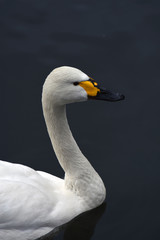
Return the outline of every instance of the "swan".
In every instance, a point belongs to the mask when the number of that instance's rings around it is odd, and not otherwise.
[[[77,102],[85,101],[89,99],[105,100],[110,101],[118,101],[124,99],[123,95],[117,93],[113,93],[100,87],[97,82],[78,69],[66,66],[62,66],[55,69],[48,75],[43,86],[42,95],[42,103],[43,113],[47,128],[48,133],[53,147],[58,160],[65,173],[64,180],[42,171],[36,171],[28,167],[23,165],[0,161],[0,240],[28,240],[35,239],[46,234],[55,228],[69,221],[81,213],[94,208],[102,204],[105,199],[106,193],[105,187],[103,181],[80,150],[73,137],[68,124],[66,116],[66,104]]]

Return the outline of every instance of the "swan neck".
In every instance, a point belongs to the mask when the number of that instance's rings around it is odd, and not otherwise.
[[[44,117],[46,122],[48,132],[56,155],[58,159],[61,166],[65,172],[65,184],[66,188],[74,192],[84,200],[88,210],[95,207],[99,205],[104,201],[105,197],[105,188],[102,180],[100,177],[80,150],[73,137],[69,127],[66,115],[66,105],[61,106],[57,106],[52,103],[49,98],[42,93],[42,101]]]
[[[44,117],[46,122],[47,128],[51,141],[53,147],[56,155],[62,168],[64,169],[65,173],[66,173],[73,176],[76,172],[81,170],[83,165],[84,168],[86,166],[92,168],[88,161],[84,156],[80,150],[74,139],[70,129],[68,123],[66,115],[66,105],[58,106],[46,104],[42,101],[43,103],[43,107]]]

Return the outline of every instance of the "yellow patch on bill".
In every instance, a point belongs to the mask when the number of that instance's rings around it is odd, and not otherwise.
[[[101,91],[95,86],[94,86],[95,84],[96,86],[95,81],[93,86],[93,83],[90,81],[83,81],[79,83],[80,86],[84,88],[88,95],[89,96],[97,96],[97,93]]]

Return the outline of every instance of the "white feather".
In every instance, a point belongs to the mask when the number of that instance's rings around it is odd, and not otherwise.
[[[60,164],[65,172],[65,179],[61,179],[44,172],[34,170],[28,167],[18,164],[12,164],[4,161],[0,161],[0,240],[27,240],[37,238],[47,233],[57,227],[69,221],[79,214],[83,212],[98,206],[105,200],[105,187],[100,177],[82,153],[76,143],[69,128],[66,116],[66,109],[65,105],[68,103],[87,100],[87,95],[85,90],[79,86],[74,86],[74,81],[83,81],[88,80],[88,76],[79,70],[71,67],[62,67],[54,70],[47,78],[43,86],[42,101],[44,117],[46,122],[48,132],[55,152]]]

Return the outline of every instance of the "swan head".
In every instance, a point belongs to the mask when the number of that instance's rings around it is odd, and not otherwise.
[[[124,96],[118,93],[113,93],[105,89],[100,87],[98,83],[84,73],[80,70],[76,68],[67,66],[63,66],[61,67],[55,68],[48,76],[43,86],[43,89],[42,100],[45,95],[45,99],[49,99],[53,104],[58,105],[64,105],[69,103],[85,101],[89,99],[93,99],[111,101],[118,101],[124,99]]]

